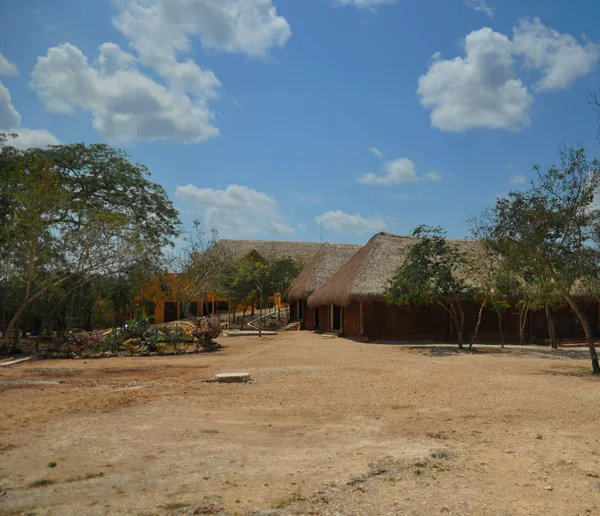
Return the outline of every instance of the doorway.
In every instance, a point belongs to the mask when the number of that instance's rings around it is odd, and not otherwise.
[[[164,322],[166,323],[176,321],[178,317],[178,302],[164,302]]]
[[[331,305],[331,332],[342,332],[342,307],[338,305]]]

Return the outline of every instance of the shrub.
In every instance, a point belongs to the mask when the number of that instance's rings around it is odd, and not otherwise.
[[[182,342],[186,342],[186,335],[182,328],[177,325],[162,328],[166,343],[176,347]]]
[[[199,347],[201,347],[204,351],[211,352],[216,351],[222,347],[214,340],[220,335],[221,327],[217,318],[213,318],[202,321],[201,325],[192,332],[193,336],[197,339]]]
[[[123,337],[125,340],[130,339],[144,339],[146,334],[150,327],[150,317],[143,314],[139,313],[134,318],[127,321],[123,330]]]
[[[124,340],[121,331],[117,329],[114,329],[104,337],[104,347],[105,351],[116,352],[120,350]]]

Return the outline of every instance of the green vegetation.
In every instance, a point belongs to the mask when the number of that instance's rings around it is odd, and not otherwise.
[[[36,488],[43,487],[54,484],[57,481],[55,481],[51,479],[42,479],[33,482],[29,484],[30,489],[31,488]]]

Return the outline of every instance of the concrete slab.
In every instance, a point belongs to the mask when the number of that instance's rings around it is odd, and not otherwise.
[[[258,330],[243,330],[245,331],[237,330],[225,330],[222,334],[228,337],[251,336],[258,336],[259,334]],[[263,330],[262,333],[263,336],[273,336],[278,334],[273,331],[269,331]]]
[[[32,357],[24,357],[26,358],[14,359],[9,359],[0,363],[0,367],[5,367],[9,366],[28,361],[32,359]]]
[[[248,382],[251,378],[249,373],[243,372],[235,372],[233,373],[220,373],[215,375],[212,380],[213,381],[224,383],[243,382]]]

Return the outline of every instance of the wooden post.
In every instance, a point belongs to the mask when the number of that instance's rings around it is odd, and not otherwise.
[[[364,302],[360,301],[359,306],[359,335],[364,335],[364,322],[363,307],[363,303]]]

